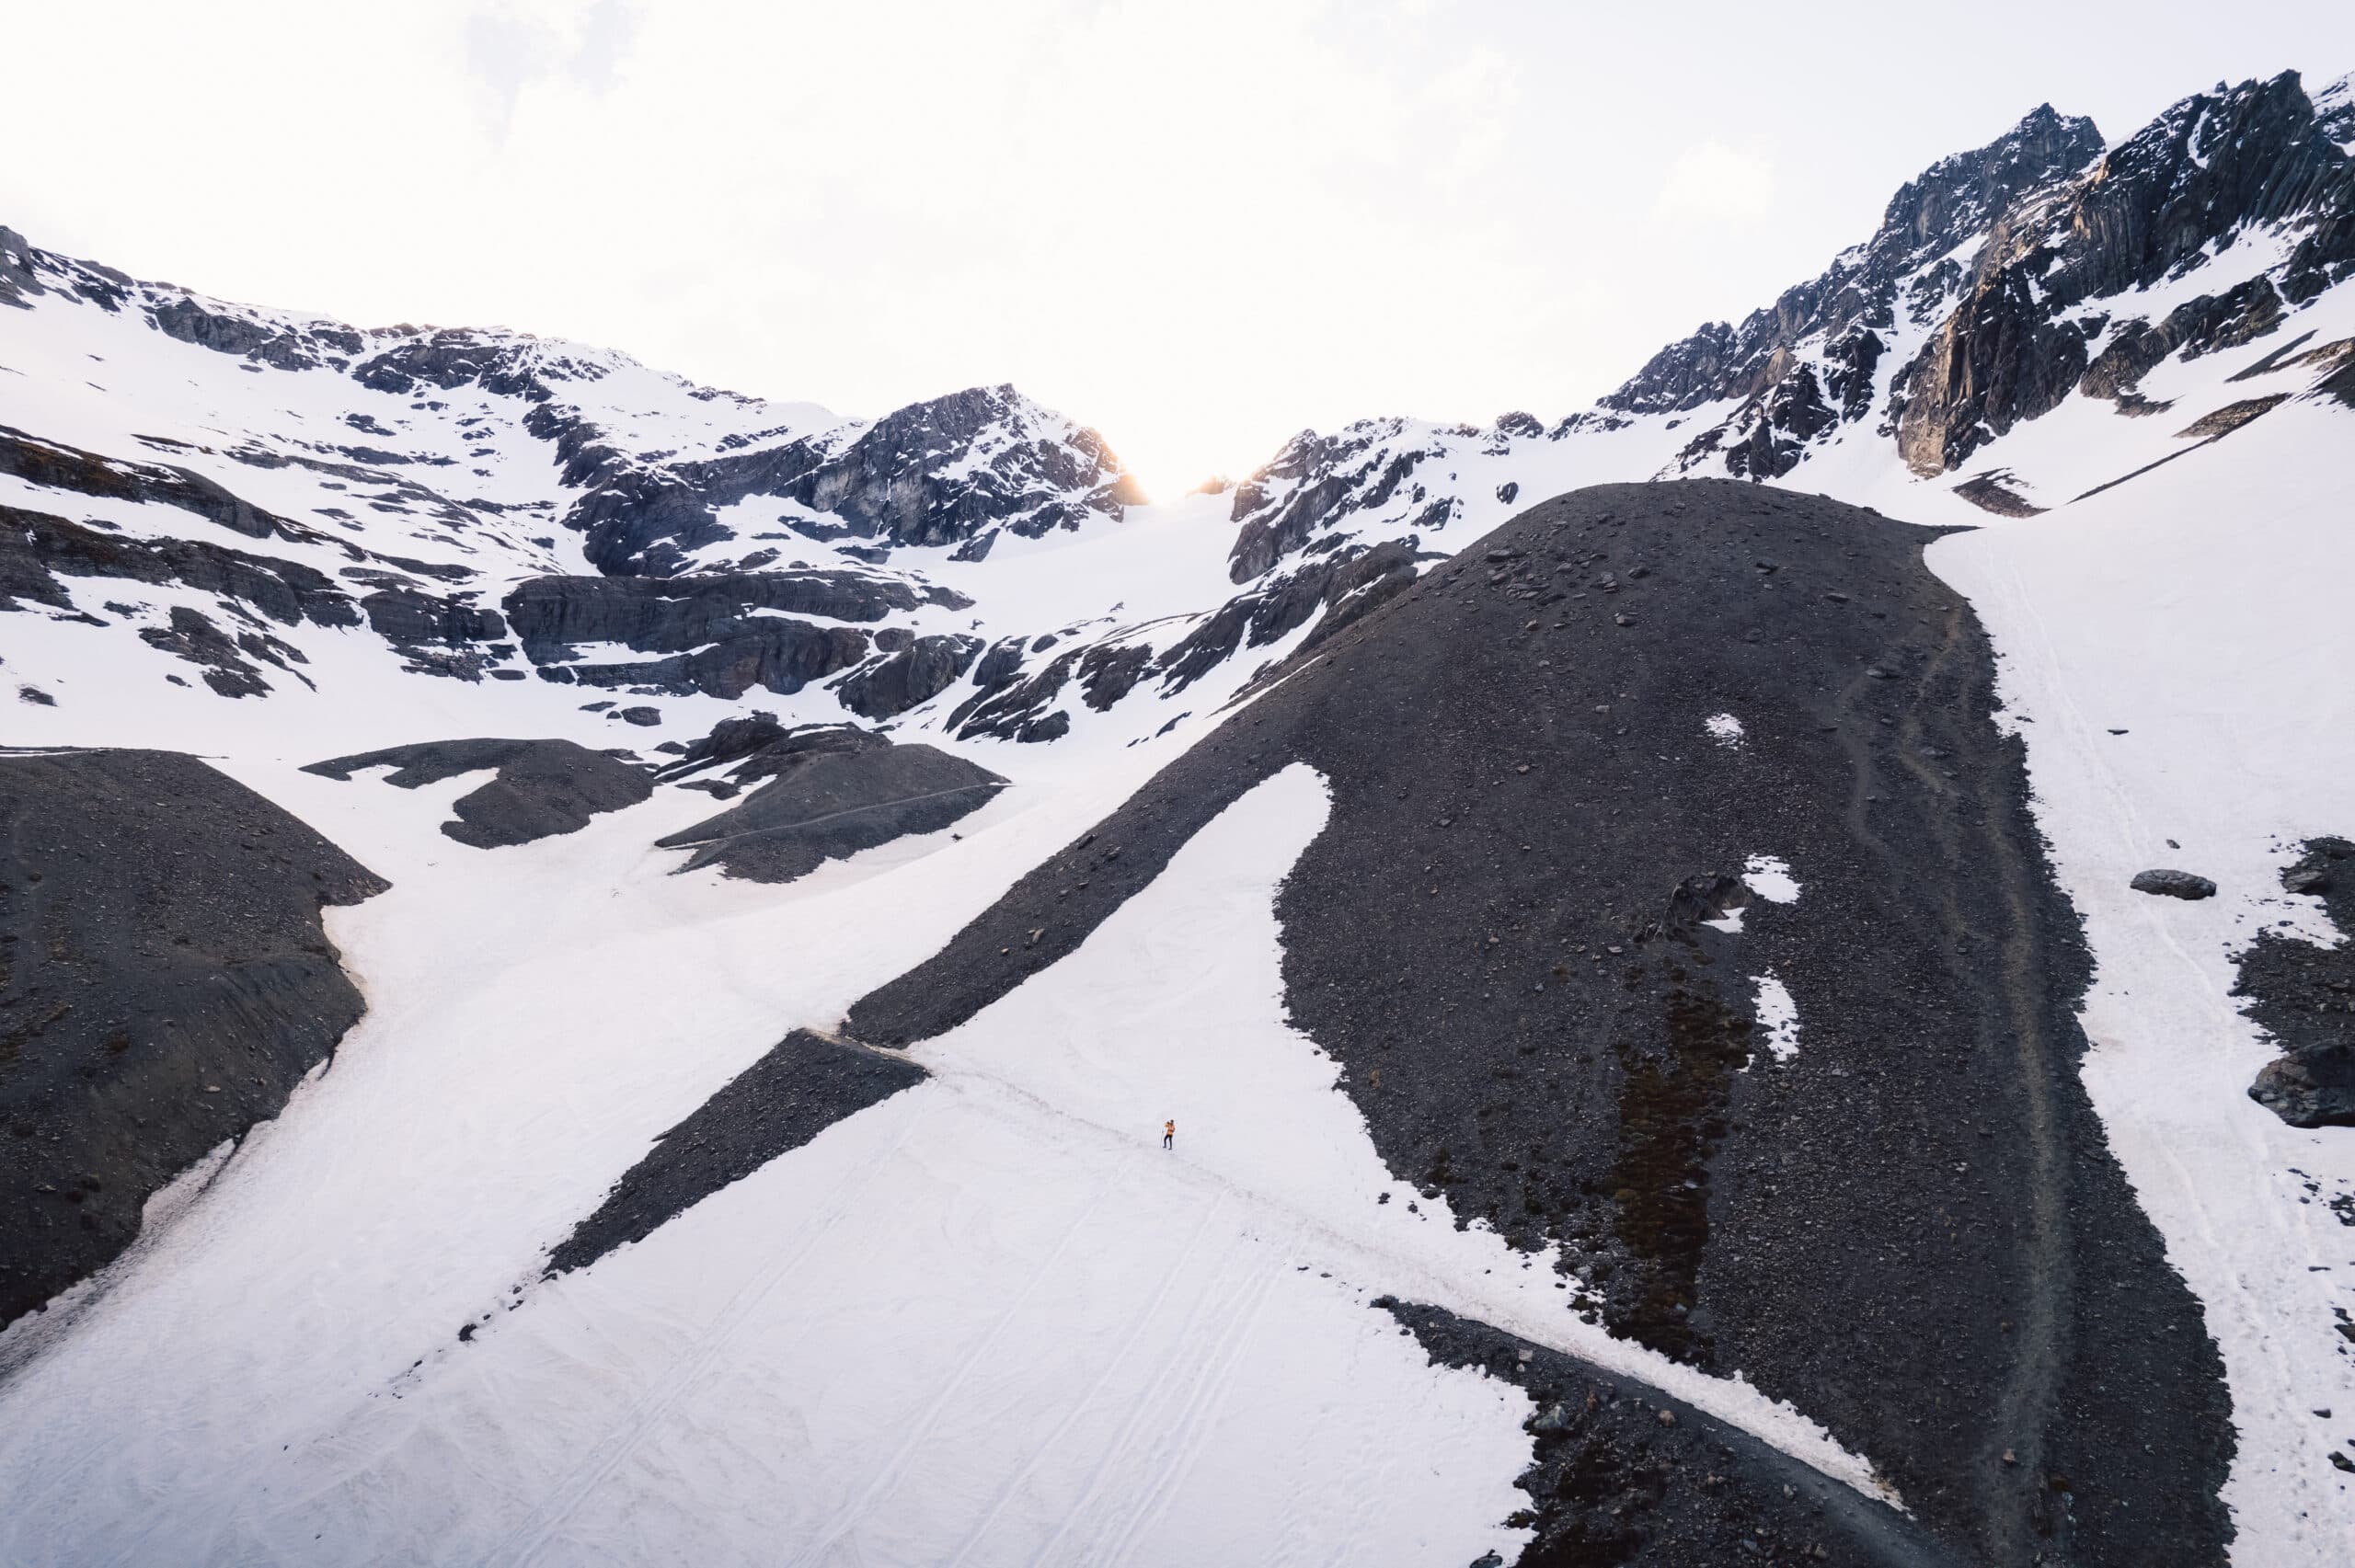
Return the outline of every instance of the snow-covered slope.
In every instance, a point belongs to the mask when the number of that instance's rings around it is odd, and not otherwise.
[[[1559,1536],[1521,1504],[1604,1513],[1617,1494],[1525,1500],[1531,1355],[1568,1355],[1717,1444],[1763,1439],[1856,1498],[1883,1495],[1859,1413],[1767,1398],[1742,1377],[1558,1310],[1606,1299],[1562,1224],[1519,1246],[1386,1152],[1332,1041],[1304,1034],[1270,899],[1329,814],[1331,782],[1295,766],[1231,804],[1082,943],[1047,934],[1056,905],[1119,875],[1084,835],[1234,714],[1536,501],[1600,482],[1733,476],[1973,531],[1928,550],[1988,628],[2055,869],[2093,947],[2084,1081],[2116,1157],[2221,1353],[2237,1448],[2213,1456],[2240,1564],[2338,1563],[2355,1552],[2354,1405],[2355,1132],[2288,1127],[2245,1093],[2273,1048],[2236,1007],[2233,960],[2257,930],[2338,942],[2319,902],[2279,885],[2306,841],[2355,834],[2355,631],[2337,609],[2355,560],[2342,469],[2355,437],[2355,78],[2313,92],[2290,74],[2194,96],[2121,142],[2048,108],[1901,187],[1878,230],[1765,309],[1672,343],[1592,409],[1465,426],[1390,417],[1299,436],[1234,489],[1144,505],[1103,437],[1001,386],[963,391],[866,420],[698,387],[615,353],[498,330],[373,329],[225,303],[0,238],[0,665],[20,747],[152,747],[201,754],[395,885],[325,921],[370,1011],[278,1114],[156,1193],[131,1253],[0,1337],[0,1555],[13,1561],[1465,1562]],[[972,814],[768,887],[652,847],[713,814],[696,762],[573,833],[481,851],[438,830],[479,773],[404,792],[301,773],[320,759],[467,737],[550,737],[656,761],[756,711],[923,738],[1012,782]],[[981,956],[1058,955],[984,1012],[912,1051],[927,1078],[703,1196],[588,1266],[542,1279],[550,1252],[647,1152],[775,1047],[920,967],[1015,887],[1084,851],[1096,869],[1049,875],[1039,921]],[[1630,563],[1574,553],[1458,563],[1537,617],[1642,620]],[[1396,1292],[1513,1333],[1529,1352],[1490,1375],[1433,1361],[1368,1304]],[[1401,789],[1492,763],[1473,738],[1394,761]],[[2105,1562],[2100,1498],[2050,1482],[2066,1539]],[[2179,864],[2220,886],[2199,904],[2130,892],[2135,871]],[[1920,1499],[1893,1545],[1858,1561],[1932,1562]],[[1819,1024],[1827,1002],[1798,977],[1775,1004]],[[1440,860],[1414,898],[1494,879]],[[1593,745],[1628,734],[1602,692]],[[12,1013],[8,1051],[44,1038]]]

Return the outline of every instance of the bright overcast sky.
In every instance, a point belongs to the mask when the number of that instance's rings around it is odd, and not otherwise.
[[[376,6],[232,0],[133,5],[17,6],[0,32],[0,220],[41,245],[232,298],[314,310],[361,324],[501,325],[614,347],[708,383],[867,415],[972,383],[1006,381],[1103,430],[1156,491],[1255,466],[1291,431],[1386,412],[1482,419],[1513,406],[1557,417],[1615,384],[1664,340],[1763,303],[1870,231],[1892,189],[1936,157],[1990,141],[2041,100],[2124,136],[2175,98],[2219,81],[2299,68],[2314,86],[2355,67],[2355,5],[2213,4],[1907,6],[1321,4],[1314,0],[857,0],[841,5],[456,0]]]

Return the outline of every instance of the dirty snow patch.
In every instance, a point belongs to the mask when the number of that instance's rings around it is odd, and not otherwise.
[[[1765,1044],[1777,1061],[1786,1061],[1798,1054],[1798,1017],[1796,1003],[1784,983],[1769,969],[1755,981],[1755,1014],[1765,1034]]]
[[[1737,717],[1729,713],[1720,713],[1706,719],[1704,727],[1708,735],[1721,745],[1729,749],[1739,748],[1743,742],[1745,732],[1743,727]]]
[[[1801,888],[1792,876],[1788,864],[1778,856],[1754,853],[1746,862],[1741,880],[1757,896],[1771,902],[1788,904],[1798,901]]]

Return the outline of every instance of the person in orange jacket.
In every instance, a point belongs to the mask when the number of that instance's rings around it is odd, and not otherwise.
[[[1165,1120],[1163,1146],[1166,1150],[1174,1149],[1174,1135],[1175,1126],[1174,1119]]]

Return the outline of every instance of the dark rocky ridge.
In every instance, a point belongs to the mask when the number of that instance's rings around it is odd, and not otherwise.
[[[1521,1568],[1612,1568],[1638,1562],[1651,1568],[1719,1568],[1734,1558],[1873,1568],[1962,1568],[1965,1561],[1898,1512],[1860,1494],[1751,1436],[1642,1383],[1433,1306],[1376,1299],[1438,1365],[1478,1369],[1525,1391],[1538,1408],[1526,1425],[1536,1441],[1535,1460],[1516,1482],[1531,1498],[1519,1518],[1537,1534],[1516,1560]]]
[[[796,1030],[656,1141],[652,1150],[617,1181],[598,1208],[577,1225],[548,1256],[549,1274],[585,1268],[624,1243],[640,1241],[671,1219],[796,1147],[804,1145],[828,1127],[921,1082],[928,1075],[910,1059],[831,1040],[807,1030]]]
[[[516,845],[580,830],[593,815],[624,808],[649,798],[653,785],[647,771],[568,740],[477,738],[411,744],[308,764],[303,771],[347,782],[359,771],[385,765],[395,768],[383,782],[408,790],[469,773],[496,770],[494,778],[454,802],[454,819],[442,824],[442,832],[455,841],[480,849]]]
[[[254,506],[203,475],[183,467],[110,459],[0,426],[0,472],[37,486],[96,497],[170,506],[255,540],[279,538],[293,542],[327,543],[318,532]]]
[[[74,602],[58,576],[111,578],[158,585],[174,581],[248,605],[260,614],[290,626],[305,620],[327,626],[355,625],[362,617],[352,599],[335,580],[304,565],[235,550],[207,541],[129,539],[43,512],[0,505],[0,610],[20,609],[19,600],[71,611]]]
[[[764,570],[670,578],[543,577],[523,581],[502,602],[515,634],[543,680],[615,689],[650,687],[679,696],[697,692],[731,700],[758,685],[783,694],[859,664],[870,655],[870,635],[851,625],[829,625],[793,617],[808,614],[839,622],[871,623],[929,603],[964,609],[971,601],[936,587],[921,593],[903,580],[850,572]],[[580,662],[575,643],[620,643],[633,651],[669,656],[641,662]],[[914,690],[935,673],[928,663],[923,670],[909,670],[904,690]]]
[[[2325,947],[2265,929],[2239,957],[2234,994],[2250,998],[2243,1009],[2280,1047],[2283,1054],[2261,1069],[2248,1094],[2293,1127],[2355,1126],[2355,841],[2327,837],[2309,841],[2281,878],[2285,891],[2319,896],[2343,939],[2336,947]]]
[[[1881,347],[1878,338],[1866,349],[1866,338],[1890,331],[1906,303],[1899,291],[1910,275],[1976,235],[2023,195],[2083,169],[2103,152],[2103,140],[2091,120],[2062,115],[2042,104],[2003,136],[1981,148],[1942,159],[1899,189],[1887,205],[1880,226],[1868,241],[1842,256],[1821,276],[1786,291],[1773,305],[1754,312],[1737,326],[1717,322],[1664,349],[1598,406],[1627,414],[1687,411],[1727,397],[1755,398],[1781,382],[1795,364],[1791,350],[1811,336],[1855,343],[1845,361],[1868,365]]]
[[[568,480],[588,491],[566,517],[567,525],[585,533],[591,564],[614,576],[672,576],[686,566],[686,552],[732,538],[716,510],[754,497],[770,497],[823,515],[821,521],[787,511],[780,525],[813,540],[867,539],[886,546],[969,544],[984,555],[987,534],[1000,526],[1028,537],[1078,525],[1091,515],[1115,519],[1143,498],[1098,433],[1079,428],[1059,432],[1011,386],[972,388],[896,410],[844,442],[832,430],[693,462],[650,466],[604,443],[592,427],[561,430],[553,416],[538,433],[558,441]]]
[[[1086,707],[1107,711],[1142,682],[1157,681],[1161,695],[1175,695],[1246,648],[1269,646],[1317,617],[1301,647],[1309,649],[1412,586],[1424,555],[1415,535],[1371,545],[1326,542],[1328,546],[1290,569],[1272,573],[1221,606],[1184,636],[1158,653],[1146,642],[1127,642],[1119,634],[1093,645],[1070,647],[1026,674],[1025,638],[1004,639],[991,648],[975,671],[975,692],[949,714],[946,727],[962,739],[988,736],[1021,741],[1053,739],[1068,729],[1068,712],[1061,707],[1065,685],[1076,678]]]
[[[321,927],[320,907],[363,900],[389,886],[289,814],[193,759],[173,753],[125,750],[0,756],[0,1324],[30,1311],[118,1256],[138,1234],[144,1200],[212,1149],[279,1113],[297,1082],[327,1058],[363,1009]]]
[[[2195,353],[2242,344],[2278,329],[2288,304],[2302,303],[2355,269],[2355,163],[2342,152],[2292,72],[2182,100],[2076,179],[2021,201],[1994,226],[1963,300],[1895,386],[1899,452],[1918,474],[1932,475],[1956,467],[1982,443],[2053,408],[2074,390],[2114,395],[2177,348]],[[2261,276],[2219,297],[2202,297],[2181,305],[2155,329],[2144,319],[2122,323],[2097,361],[2086,346],[2108,324],[2106,316],[2078,326],[2065,318],[2078,305],[2147,287],[2201,262],[2247,231],[2296,219],[2309,223],[2284,268],[2280,291]]]
[[[1923,1522],[1968,1556],[2122,1564],[2219,1562],[2231,1528],[2217,1496],[2233,1444],[2219,1357],[2115,1163],[2076,1073],[2086,954],[2028,816],[2020,747],[1994,732],[1992,654],[1966,603],[1922,567],[1924,532],[1831,502],[1727,482],[1598,487],[1536,507],[1347,632],[1016,887],[934,958],[855,1005],[845,1033],[891,1046],[938,1035],[1069,952],[1224,805],[1293,760],[1330,780],[1335,810],[1279,897],[1292,1018],[1338,1059],[1389,1169],[1526,1245],[1559,1241],[1596,1286],[1612,1329],[1786,1398],[1888,1473]],[[1697,923],[1723,882],[1758,853],[1786,857],[1806,891],[1796,905],[1753,905],[1739,935]],[[1797,1000],[1803,1038],[1788,1063],[1760,1050],[1752,986],[1770,967]],[[1749,729],[1739,751],[1711,743],[1702,721],[1729,709]]]
[[[2114,399],[2121,415],[2158,411],[2134,386],[2167,356],[2197,357],[2252,342],[2294,323],[2297,308],[2355,273],[2355,159],[2347,155],[2355,97],[2318,108],[2294,72],[2188,97],[2110,151],[2091,122],[2040,107],[1988,146],[1940,161],[1894,194],[1874,235],[1739,324],[1713,323],[1663,349],[1594,409],[1546,428],[1525,414],[1506,414],[1488,427],[1421,428],[1399,419],[1364,420],[1332,434],[1304,431],[1235,491],[1235,580],[1255,581],[1282,560],[1375,517],[1383,527],[1433,535],[1462,511],[1455,460],[1653,417],[1681,419],[1707,406],[1731,403],[1730,413],[1694,431],[1661,475],[1719,474],[1759,480],[1786,477],[1826,441],[1865,420],[1923,475],[1957,469],[1988,441],[2076,395]],[[2265,274],[2181,303],[2158,321],[2134,315],[2134,291],[2279,233],[2288,258]],[[2002,515],[2022,515],[2032,504],[2005,486],[1970,479],[1964,497]],[[2355,406],[2355,365],[2325,385]],[[1929,340],[1903,364],[1889,356],[1916,330]]]
[[[717,816],[657,841],[661,847],[693,851],[683,871],[718,864],[726,876],[776,884],[803,876],[828,859],[844,858],[898,838],[944,829],[987,803],[1007,782],[993,773],[925,744],[896,745],[881,736],[850,727],[785,732],[772,722],[767,729],[733,720],[741,728],[706,738],[706,751],[672,766],[682,773],[747,747],[729,773],[740,784],[766,779],[740,803]]]
[[[345,571],[385,585],[358,600],[333,578],[307,565],[225,547],[205,540],[133,539],[46,513],[0,505],[0,612],[24,609],[29,602],[80,614],[60,577],[113,578],[152,585],[177,583],[218,596],[225,612],[247,623],[240,631],[225,632],[209,616],[186,605],[171,608],[165,625],[143,627],[143,639],[204,669],[206,682],[224,696],[266,695],[272,687],[250,660],[258,660],[305,680],[293,667],[308,661],[298,648],[264,630],[262,617],[285,624],[353,625],[364,619],[416,671],[478,679],[485,665],[513,649],[469,647],[506,635],[498,613],[475,608],[465,594],[432,595],[416,589],[401,574],[355,567]]]

